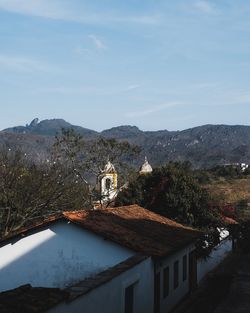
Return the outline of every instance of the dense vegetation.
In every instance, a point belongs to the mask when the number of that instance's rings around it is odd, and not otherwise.
[[[27,162],[24,155],[19,152],[1,151],[0,158],[0,234],[6,235],[29,223],[30,220],[36,218],[44,216],[51,212],[70,209],[79,208],[84,204],[87,206],[87,196],[86,184],[80,181],[75,173],[68,168],[57,162],[48,160],[48,162],[40,166]]]
[[[120,193],[116,200],[116,205],[126,205],[136,203],[148,209],[172,219],[176,220],[179,222],[198,227],[206,227],[219,225],[221,221],[220,217],[221,209],[213,200],[205,189],[199,186],[188,163],[170,163],[163,167],[154,169],[151,174],[143,175],[138,176],[130,182],[129,186]]]
[[[94,141],[87,142],[79,135],[70,130],[64,130],[61,136],[57,137],[49,159],[42,163],[37,164],[31,161],[25,153],[7,148],[1,149],[0,154],[0,236],[7,235],[26,225],[35,218],[42,218],[51,213],[59,212],[65,210],[87,209],[93,207],[93,201],[94,187],[88,181],[91,175],[95,177],[100,169],[106,162],[108,157],[113,161],[117,161],[116,164],[121,172],[125,173],[123,164],[118,162],[123,155],[123,159],[137,152],[137,148],[130,146],[127,142],[119,143],[114,140],[106,140],[102,138]]]
[[[33,158],[41,159],[41,156],[45,156],[50,148],[56,133],[61,131],[61,128],[69,129],[72,128],[78,133],[84,136],[84,140],[95,139],[101,137],[109,139],[114,138],[119,141],[125,140],[140,147],[143,153],[135,160],[137,166],[140,165],[142,159],[146,154],[154,167],[163,165],[170,161],[190,161],[195,168],[209,168],[220,164],[240,162],[248,163],[250,159],[250,126],[205,125],[181,131],[169,131],[165,130],[159,131],[143,131],[134,126],[119,126],[100,132],[93,131],[82,127],[73,125],[61,119],[39,121],[35,120],[28,125],[9,128],[0,133],[0,144],[3,142],[20,147],[24,147],[31,154]],[[134,161],[132,157],[129,162]],[[37,153],[39,149],[39,156]]]

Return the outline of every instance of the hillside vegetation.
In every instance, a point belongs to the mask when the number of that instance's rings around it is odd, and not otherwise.
[[[232,163],[250,163],[250,126],[243,126],[237,125],[233,126],[223,125],[205,125],[181,131],[170,131],[166,130],[156,131],[143,131],[135,126],[120,126],[99,132],[71,124],[61,119],[44,120],[40,122],[36,119],[26,126],[17,126],[6,129],[0,133],[0,142],[12,148],[16,146],[21,147],[27,154],[27,150],[32,156],[40,158],[40,154],[45,158],[56,134],[61,132],[62,128],[68,129],[72,128],[76,132],[83,136],[85,140],[92,140],[100,137],[109,139],[114,138],[120,141],[127,141],[131,144],[139,146],[141,150],[141,154],[137,158],[130,161],[138,167],[146,154],[153,167],[165,165],[168,161],[179,162],[189,161],[196,168],[210,168],[219,164]],[[39,152],[37,154],[37,147]]]

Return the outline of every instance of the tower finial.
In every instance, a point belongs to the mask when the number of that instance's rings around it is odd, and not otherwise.
[[[145,160],[143,164],[140,168],[139,173],[142,174],[147,174],[152,172],[152,168],[147,159],[147,156],[145,156]]]

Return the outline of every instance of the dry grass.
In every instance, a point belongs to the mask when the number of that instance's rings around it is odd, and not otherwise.
[[[250,178],[233,179],[227,180],[221,178],[220,180],[217,180],[212,183],[208,185],[205,185],[205,187],[211,194],[215,196],[219,199],[224,200],[228,203],[230,203],[234,204],[241,200],[247,200],[250,204]]]
[[[245,210],[241,212],[239,216],[242,218],[247,219],[245,218],[250,219],[250,177],[246,177],[246,178],[237,179],[233,179],[227,180],[223,178],[221,178],[218,180],[213,181],[211,184],[205,185],[205,188],[216,198],[220,201],[221,201],[235,205],[240,201],[242,200],[246,200],[248,204],[248,209]]]

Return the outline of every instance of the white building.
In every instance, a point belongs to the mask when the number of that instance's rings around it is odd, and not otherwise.
[[[200,284],[207,274],[215,269],[232,251],[232,241],[229,235],[227,238],[226,238],[217,245],[211,252],[209,256],[205,259],[201,258],[197,260],[197,280],[198,284]]]
[[[118,184],[117,177],[117,173],[115,168],[113,164],[109,161],[108,161],[103,170],[102,169],[100,173],[98,176],[98,183],[97,183],[99,191],[101,196],[101,200],[102,202],[111,201],[116,197],[118,192],[117,188]]]
[[[240,167],[242,171],[243,172],[244,172],[248,169],[249,165],[245,163],[240,163]]]
[[[196,239],[201,236],[200,232],[148,211],[136,205],[131,206],[88,211],[66,212],[61,215],[52,216],[41,223],[24,230],[11,237],[0,240],[0,309],[1,313],[25,312],[26,306],[41,306],[41,312],[58,313],[72,312],[77,313],[166,313],[173,309],[179,302],[197,283],[196,260],[194,253]]]
[[[249,168],[249,164],[243,163],[231,163],[227,164],[224,164],[224,167],[232,167],[239,170],[239,171],[244,172]]]

